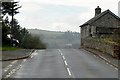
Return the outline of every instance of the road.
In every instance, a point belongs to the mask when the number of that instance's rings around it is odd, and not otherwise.
[[[105,62],[104,62],[98,58],[92,55],[81,49],[80,50],[78,49],[49,49],[45,50],[38,50],[33,53],[29,59],[25,60],[24,61],[23,65],[22,63],[20,69],[15,72],[15,73],[10,76],[12,78],[118,78],[118,71],[113,67]]]

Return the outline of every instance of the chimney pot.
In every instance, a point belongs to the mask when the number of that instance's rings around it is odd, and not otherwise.
[[[98,5],[96,9],[95,7],[95,16],[99,15],[101,13],[101,9]]]
[[[99,8],[99,6],[96,7]]]

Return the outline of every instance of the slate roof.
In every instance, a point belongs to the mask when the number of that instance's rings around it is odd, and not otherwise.
[[[120,20],[120,18],[108,9],[108,10],[105,11],[94,17],[79,27],[82,27],[86,25],[90,25],[97,20],[106,14],[109,13],[119,20]]]

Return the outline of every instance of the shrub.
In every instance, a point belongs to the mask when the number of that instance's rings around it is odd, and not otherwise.
[[[21,46],[22,48],[33,49],[46,49],[46,45],[44,44],[40,38],[41,37],[35,36],[31,36],[30,34],[25,36],[24,37],[22,41]]]

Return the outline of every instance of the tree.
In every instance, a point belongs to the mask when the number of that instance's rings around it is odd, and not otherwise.
[[[14,25],[12,29],[13,36],[14,38],[19,40],[20,41],[21,41],[21,37],[22,39],[21,34],[21,28],[17,20],[15,18],[13,21],[14,21]],[[10,25],[11,26],[12,25],[12,21],[11,20]]]
[[[14,21],[14,15],[15,15],[20,12],[17,10],[22,7],[18,5],[18,2],[3,2],[2,5],[2,13],[4,17],[6,14],[7,14],[11,16],[12,16],[12,22],[11,29],[11,33],[13,33],[12,30],[14,23],[13,19]]]
[[[3,45],[6,45],[7,43],[7,35],[9,30],[7,25],[3,22],[2,23],[2,41]]]
[[[44,49],[43,48],[45,49],[46,47],[45,45],[39,37],[35,37],[34,35],[34,37],[29,34],[28,30],[27,30],[24,28],[20,27],[19,23],[15,18],[14,20],[14,15],[15,15],[20,12],[17,10],[22,7],[17,4],[19,2],[3,2],[2,5],[2,10],[3,18],[2,16],[3,21],[2,26],[3,26],[2,31],[3,31],[3,35],[2,35],[4,43],[8,42],[6,41],[7,39],[7,35],[9,31],[10,30],[11,30],[11,34],[15,37],[14,38],[19,40],[20,44],[21,47],[23,48],[27,48],[32,49],[30,48],[35,48],[39,49],[37,48],[42,49],[40,48]],[[12,18],[11,22],[9,22],[9,18],[5,16],[8,16],[6,15],[12,16]],[[11,43],[12,41],[12,37],[10,43],[11,44],[13,43]],[[4,20],[3,17],[6,17]],[[11,29],[8,28],[11,26]]]

